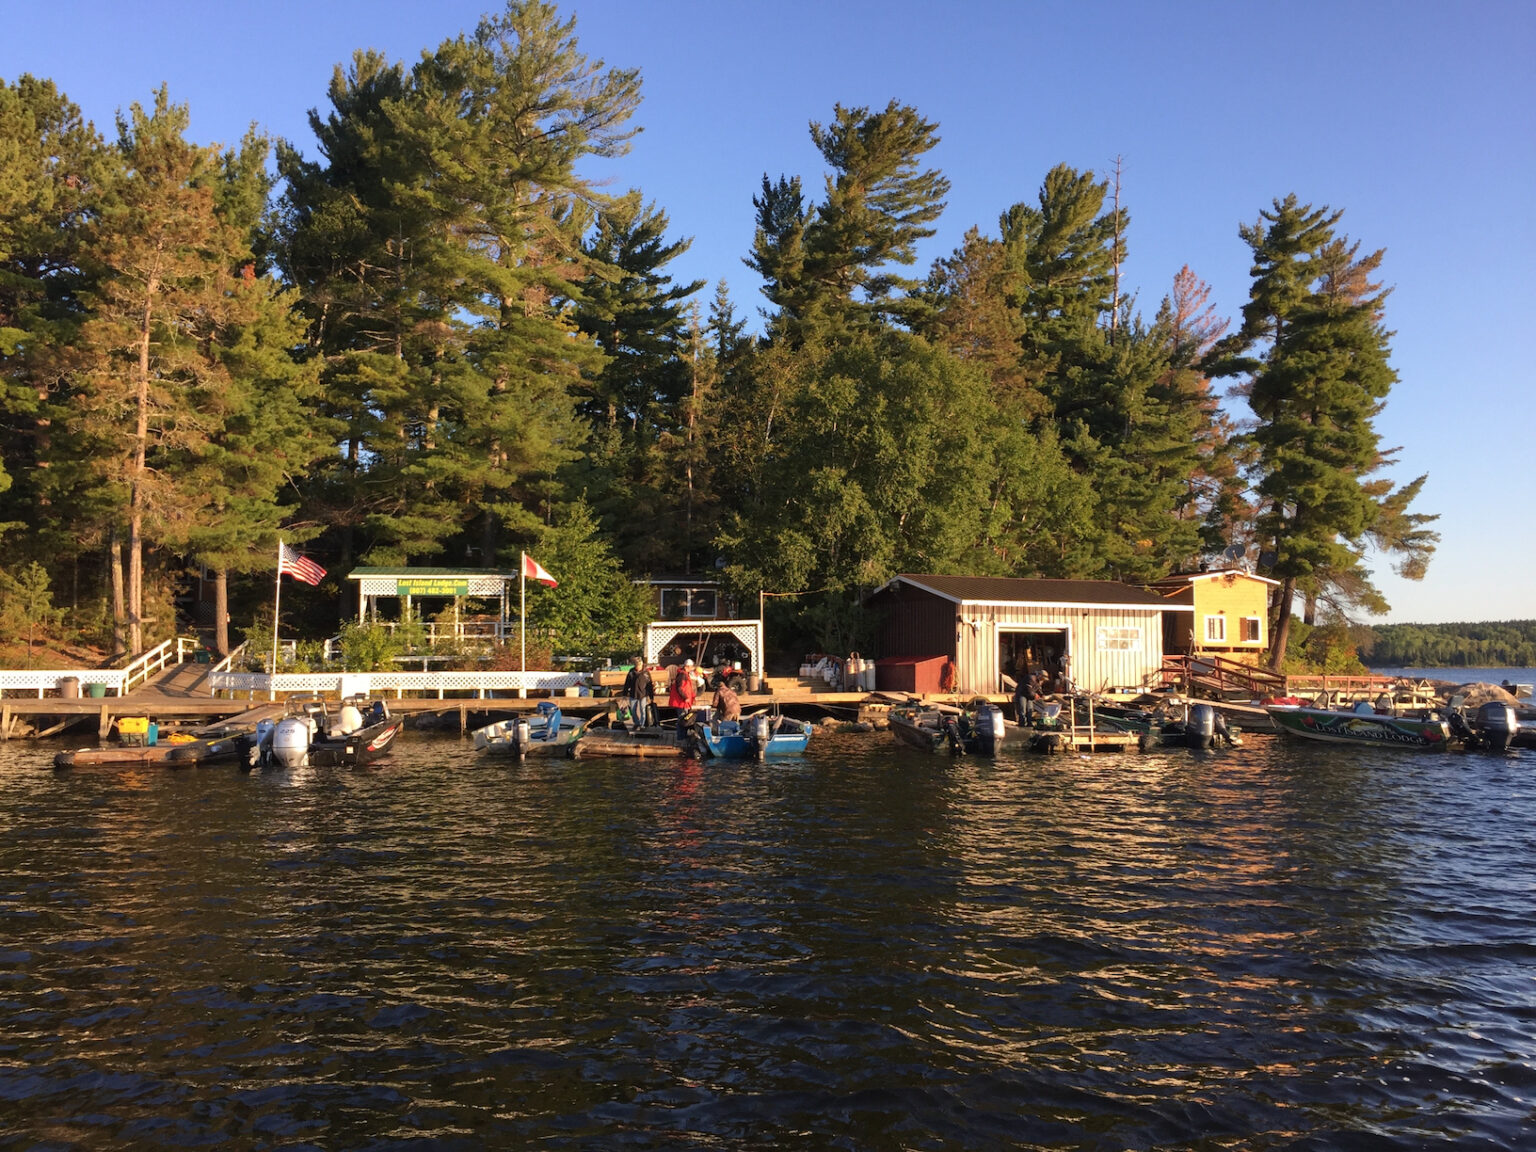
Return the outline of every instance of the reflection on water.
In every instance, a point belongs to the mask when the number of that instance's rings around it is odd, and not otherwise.
[[[1535,759],[1305,747],[1258,738],[1232,752],[951,761],[896,749],[885,737],[819,737],[806,761],[779,765],[591,761],[488,765],[456,738],[416,736],[380,768],[241,775],[230,769],[51,772],[48,748],[1,746],[0,1148],[228,1147],[298,1148],[680,1147],[1188,1149],[1518,1147],[1536,1111]]]

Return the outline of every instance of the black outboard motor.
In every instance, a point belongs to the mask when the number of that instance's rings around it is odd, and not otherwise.
[[[976,750],[982,755],[994,755],[1000,750],[1004,739],[1004,716],[1001,708],[991,704],[987,704],[976,707],[975,720]]]
[[[1197,704],[1190,708],[1186,728],[1186,735],[1189,747],[1201,750],[1210,749],[1214,743],[1216,711],[1210,704]]]
[[[965,745],[958,719],[951,715],[944,719],[944,730],[948,740],[950,751],[955,754],[962,756],[965,752]]]
[[[1520,728],[1514,708],[1505,703],[1490,700],[1479,707],[1476,718],[1476,727],[1482,743],[1489,750],[1502,752],[1509,748]]]

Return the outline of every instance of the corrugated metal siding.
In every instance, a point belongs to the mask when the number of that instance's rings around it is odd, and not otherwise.
[[[1161,612],[1145,609],[1083,609],[1066,606],[1047,608],[966,605],[961,608],[957,659],[959,688],[963,692],[995,693],[1001,690],[998,631],[1033,625],[1069,629],[1072,679],[1080,689],[1091,691],[1139,684],[1162,664],[1163,638]],[[1100,629],[1114,630],[1101,636],[1108,644],[1130,643],[1129,629],[1139,629],[1134,648],[1101,647]]]

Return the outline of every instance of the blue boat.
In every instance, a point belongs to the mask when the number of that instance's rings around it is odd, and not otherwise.
[[[798,755],[806,750],[813,730],[810,723],[786,717],[758,713],[740,721],[715,721],[707,725],[699,725],[697,731],[712,757],[730,759],[764,759]]]

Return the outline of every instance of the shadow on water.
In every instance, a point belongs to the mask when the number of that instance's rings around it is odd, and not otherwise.
[[[769,765],[669,761],[485,762],[456,738],[417,735],[377,769],[239,774],[228,768],[52,772],[36,747],[1,745],[0,1148],[234,1147],[273,1148],[683,1147],[1188,1149],[1518,1147],[1536,1108],[1536,950],[1530,893],[1536,889],[1536,757],[1392,754],[1254,740],[1226,752],[950,760],[898,749],[885,737],[819,737],[805,760]]]

